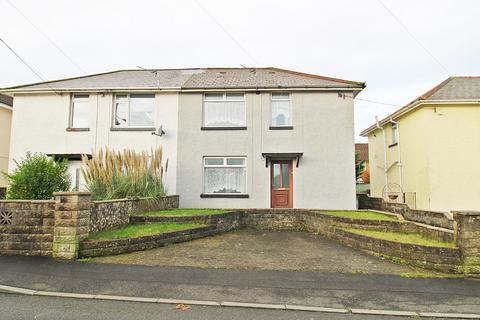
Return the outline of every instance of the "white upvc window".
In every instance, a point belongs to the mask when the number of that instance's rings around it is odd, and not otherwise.
[[[70,128],[81,129],[88,129],[90,126],[90,100],[88,94],[73,94],[71,98],[70,114],[69,125]]]
[[[204,93],[203,110],[203,127],[246,127],[246,116],[245,93],[230,92],[228,93]]]
[[[151,128],[155,126],[155,94],[116,94],[114,104],[114,113],[113,126],[117,128],[122,128],[126,127],[135,128]]]
[[[289,92],[272,92],[271,97],[271,126],[276,127],[288,126],[292,126],[292,112],[291,101]]]
[[[246,157],[204,157],[204,179],[203,194],[246,194]]]
[[[394,144],[398,143],[398,128],[397,124],[393,123],[391,127],[392,129],[392,144]]]

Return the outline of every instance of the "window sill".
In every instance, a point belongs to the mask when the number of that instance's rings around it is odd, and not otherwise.
[[[208,127],[202,126],[201,129],[203,131],[207,131],[224,130],[247,130],[247,127]]]
[[[91,130],[88,128],[74,128],[68,127],[70,128],[66,128],[66,131],[69,132],[86,132]]]
[[[247,194],[222,194],[218,193],[220,194],[200,194],[200,198],[249,198],[249,195]]]
[[[391,148],[398,145],[398,142],[394,143],[393,143],[388,146],[390,148]]]
[[[293,130],[293,126],[270,126],[269,129],[272,130]]]
[[[139,128],[131,127],[113,127],[109,130],[112,131],[154,131],[157,129],[154,127],[137,127]]]

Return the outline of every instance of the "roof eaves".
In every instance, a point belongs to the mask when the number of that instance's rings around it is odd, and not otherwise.
[[[329,77],[301,72],[285,69],[274,67],[265,68],[265,69],[269,69],[281,72],[284,72],[296,75],[308,77],[313,78],[330,81],[354,85],[364,88],[366,86],[365,82],[362,82],[347,80],[337,78]]]
[[[82,76],[67,78],[38,82],[21,85],[10,87],[0,88],[0,90],[4,91],[6,90],[17,89],[26,88],[32,86],[46,84],[50,84],[56,82],[73,80],[87,78],[95,76],[110,74],[126,71],[132,71],[130,70],[114,70],[116,71],[111,71],[107,72],[92,74]]]
[[[392,119],[396,119],[399,116],[404,114],[412,109],[417,105],[421,103],[426,100],[441,89],[453,79],[459,77],[449,77],[431,89],[410,102],[406,105],[397,110],[388,116],[384,118],[377,123],[382,126]],[[366,136],[376,128],[377,124],[374,124],[369,127],[361,132],[359,136]]]
[[[7,106],[12,107],[13,105],[13,97],[12,97],[8,95],[2,94],[0,92],[0,103],[1,103]]]

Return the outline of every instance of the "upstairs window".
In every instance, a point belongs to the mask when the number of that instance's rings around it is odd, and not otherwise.
[[[242,157],[204,157],[204,194],[246,194],[246,158]]]
[[[246,114],[245,97],[244,93],[205,93],[204,97],[203,124],[204,127],[246,127]]]
[[[276,127],[288,126],[292,126],[292,115],[291,104],[290,93],[286,92],[272,92],[271,97],[271,126]]]
[[[115,96],[114,113],[114,127],[120,128],[124,128],[128,127],[133,128],[151,128],[155,126],[154,116],[155,118],[155,95],[151,94],[118,94]]]
[[[71,105],[70,117],[69,126],[70,128],[81,129],[88,129],[90,125],[90,102],[88,94],[72,94]]]
[[[391,129],[392,127],[392,144],[394,144],[398,143],[398,129],[397,124],[392,124]]]

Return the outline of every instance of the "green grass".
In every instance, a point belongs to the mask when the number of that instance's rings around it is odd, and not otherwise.
[[[355,219],[373,220],[382,221],[397,221],[396,217],[383,214],[375,212],[367,211],[320,211],[321,213],[338,217],[341,217]]]
[[[153,224],[148,224],[128,225],[118,229],[110,230],[90,235],[86,240],[104,240],[125,239],[146,236],[155,235],[168,232],[183,230],[201,227],[205,225],[190,223],[151,223]]]
[[[149,216],[196,216],[201,215],[220,214],[224,213],[229,212],[229,210],[219,209],[173,209],[171,210],[166,210],[147,212],[142,214],[142,215]]]
[[[411,272],[401,273],[400,276],[406,278],[464,278],[464,275],[460,274],[449,274],[439,273],[421,272],[417,271],[419,272]]]
[[[421,234],[415,233],[404,233],[388,231],[381,231],[367,230],[351,228],[341,228],[344,230],[357,234],[368,236],[374,238],[391,241],[412,244],[436,247],[455,248],[455,243],[437,241],[437,240],[430,239]]]

